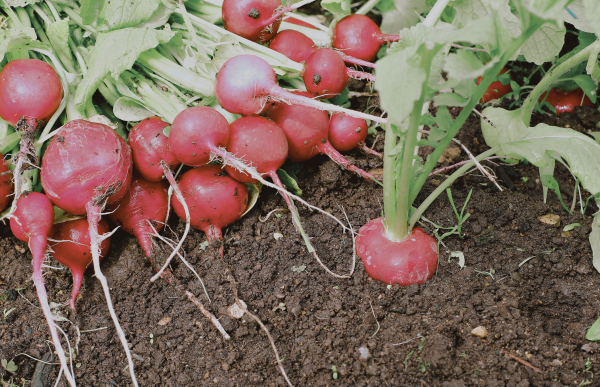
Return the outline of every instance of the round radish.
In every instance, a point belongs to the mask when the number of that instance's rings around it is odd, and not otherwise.
[[[136,171],[146,180],[156,182],[164,179],[165,172],[160,160],[163,160],[172,171],[180,163],[170,151],[168,137],[164,135],[163,130],[170,125],[163,121],[158,117],[151,117],[143,120],[132,128],[128,137],[128,142],[132,150],[132,155],[133,165]]]
[[[341,93],[345,88],[349,79],[348,70],[341,56],[334,50],[327,48],[321,48],[312,53],[306,60],[303,75],[303,79],[307,89],[309,92],[322,98],[332,98]]]
[[[0,211],[3,211],[8,205],[12,199],[11,195],[12,193],[12,172],[10,171],[9,164],[4,159],[2,153],[0,153]]]
[[[306,97],[293,94],[278,86],[275,72],[266,61],[256,56],[248,55],[239,55],[228,60],[221,68],[217,76],[215,87],[215,94],[220,105],[225,109],[233,114],[252,115],[257,114],[262,111],[266,104],[272,99],[286,102],[330,111],[343,112],[351,116],[367,119],[381,123],[387,123],[386,119],[342,108],[336,105],[329,104]]]
[[[281,0],[224,0],[222,7],[222,18],[225,29],[238,35],[250,40],[261,43],[265,43],[271,40],[278,30],[281,20],[277,19],[273,20],[272,16],[281,5]]]
[[[167,217],[168,207],[168,182],[164,180],[153,182],[145,180],[140,176],[134,174],[128,191],[120,201],[108,207],[110,219],[118,225],[122,226],[125,231],[135,236],[139,242],[147,258],[152,258],[152,246],[151,235],[162,230],[165,221]]]
[[[573,112],[576,106],[594,106],[594,103],[585,94],[581,88],[570,91],[564,91],[557,88],[552,88],[549,92],[545,92],[540,96],[539,101],[540,103],[544,100],[552,105],[556,110],[557,116],[566,112]]]
[[[245,184],[238,182],[229,176],[217,165],[209,165],[195,168],[184,173],[179,181],[179,185],[183,196],[190,210],[193,227],[205,233],[210,244],[217,240],[222,240],[222,228],[233,223],[241,217],[248,205],[248,192]],[[177,198],[173,202],[173,207],[177,215],[181,218],[185,216],[183,207]],[[223,246],[219,250],[223,256]]]
[[[360,257],[369,276],[375,279],[391,285],[397,283],[402,286],[406,286],[417,283],[422,284],[432,278],[437,268],[438,258],[438,247],[436,239],[428,235],[421,228],[414,228],[411,235],[400,241],[394,241],[388,238],[382,218],[375,218],[359,229],[356,244],[357,253]]]
[[[138,386],[133,362],[126,338],[114,310],[107,281],[100,268],[100,255],[98,225],[104,206],[116,202],[125,195],[130,184],[132,164],[131,149],[115,131],[106,125],[80,120],[73,120],[62,127],[49,144],[42,161],[41,179],[44,190],[55,205],[69,213],[79,215],[86,214],[89,225],[90,243],[95,273],[102,286],[110,314],[127,357],[131,377],[134,387]]]
[[[492,82],[483,96],[480,101],[480,103],[488,102],[492,100],[499,99],[512,91],[512,87],[510,83],[505,85],[500,81]],[[507,68],[503,68],[500,73],[503,74],[509,70]],[[480,76],[477,81],[477,85],[481,84],[482,77]],[[512,72],[511,75],[511,80],[513,77]]]
[[[385,42],[391,42],[400,40],[399,35],[388,35],[381,33],[376,23],[367,16],[354,14],[342,18],[336,25],[334,30],[333,47],[340,50],[345,54],[356,58],[371,62],[375,59],[380,48]]]
[[[23,195],[18,199],[16,209],[10,220],[10,228],[16,238],[28,244],[32,254],[33,274],[37,295],[43,312],[50,330],[53,343],[58,354],[61,366],[71,386],[75,386],[75,381],[67,366],[65,354],[63,350],[49,305],[42,272],[42,265],[45,259],[45,255],[47,244],[47,238],[51,236],[53,232],[54,212],[54,207],[45,194],[34,192]]]
[[[57,224],[53,239],[59,241],[52,246],[52,255],[55,259],[69,268],[72,274],[73,280],[73,287],[69,304],[71,308],[75,311],[75,302],[81,287],[84,273],[86,269],[93,261],[90,246],[89,225],[86,219],[79,219]],[[100,259],[103,259],[106,255],[110,246],[110,238],[104,238],[100,244]],[[101,220],[98,225],[98,231],[102,233],[106,233],[110,231],[106,220]]]
[[[295,62],[303,62],[314,52],[318,49],[315,43],[308,37],[300,32],[293,30],[285,30],[278,33],[271,41],[269,47],[270,48],[284,55]]]
[[[288,105],[284,103],[279,103],[267,112],[267,117],[271,118],[284,132],[288,141],[288,155],[293,162],[300,162],[305,161],[321,153],[328,155],[331,159],[344,168],[352,171],[365,178],[375,180],[374,176],[351,164],[336,150],[332,146],[328,139],[329,118],[326,112],[303,106],[293,105]],[[303,95],[307,95],[308,93],[295,91],[294,94]]]
[[[368,134],[368,126],[365,120],[348,116],[342,113],[336,113],[331,116],[329,127],[328,137],[330,142],[335,149],[341,152],[344,151],[348,151],[358,147],[367,153],[380,157],[382,157],[381,154],[369,148],[365,145],[365,141]]]

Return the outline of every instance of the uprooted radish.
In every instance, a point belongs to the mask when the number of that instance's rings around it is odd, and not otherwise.
[[[33,59],[18,59],[10,62],[1,69],[0,74],[0,116],[15,128],[21,135],[19,151],[14,172],[14,200],[9,216],[15,212],[17,202],[21,194],[21,171],[30,167],[26,163],[37,165],[38,160],[34,145],[37,129],[50,119],[59,107],[62,97],[62,87],[59,77],[51,66],[41,60]]]
[[[265,43],[271,40],[278,31],[282,16],[287,12],[314,1],[315,0],[305,0],[282,8],[281,0],[224,0],[222,7],[222,18],[225,29],[238,35],[250,40],[261,43]]]
[[[131,149],[115,131],[106,125],[80,120],[73,120],[62,127],[51,141],[43,157],[41,179],[44,190],[52,202],[58,207],[69,213],[77,215],[87,214],[95,275],[102,284],[109,311],[128,359],[129,369],[134,386],[138,386],[131,355],[128,344],[113,307],[107,281],[100,268],[100,255],[99,244],[102,238],[98,232],[98,223],[105,205],[116,202],[125,195],[130,184],[132,163]]]
[[[359,148],[367,153],[377,156],[381,158],[381,154],[366,146],[365,141],[368,134],[368,126],[365,120],[348,116],[342,113],[336,113],[331,116],[329,126],[328,137],[331,144],[336,150],[341,152],[351,150],[355,148]]]
[[[0,211],[3,211],[8,205],[12,199],[12,187],[13,189],[12,180],[12,172],[9,167],[8,163],[4,159],[2,153],[0,153]]]
[[[215,87],[215,94],[220,105],[228,111],[234,114],[252,115],[260,113],[266,104],[272,99],[329,111],[342,112],[354,117],[368,119],[376,122],[387,123],[386,119],[346,109],[336,105],[326,103],[304,96],[297,95],[287,91],[278,86],[275,72],[266,61],[256,56],[248,55],[239,55],[228,60],[222,67],[217,76]]]
[[[356,58],[371,62],[375,59],[379,50],[384,43],[388,42],[392,42],[400,40],[400,35],[387,35],[382,33],[376,23],[368,17],[364,15],[353,14],[345,17],[338,21],[334,30],[333,43],[333,47],[341,51],[345,54]]]
[[[57,224],[53,239],[57,242],[51,246],[52,251],[52,255],[55,259],[69,268],[72,274],[73,280],[73,285],[70,302],[70,307],[75,311],[75,303],[81,287],[84,273],[93,260],[90,245],[89,225],[86,219],[78,219]],[[110,246],[110,238],[104,238],[99,245],[100,249],[100,259],[102,260],[106,255]],[[98,232],[104,234],[110,231],[109,227],[106,221],[102,219],[98,224]]]
[[[52,204],[48,198],[43,193],[31,192],[33,193],[23,194],[18,200],[15,213],[10,220],[10,228],[16,238],[28,244],[33,257],[33,274],[37,295],[43,312],[50,329],[52,340],[59,358],[61,366],[71,386],[75,386],[75,381],[68,368],[64,351],[62,347],[48,301],[42,273],[42,265],[44,261],[47,244],[47,238],[52,236],[53,231],[54,213],[54,209]]]
[[[354,172],[365,178],[377,181],[375,177],[359,168],[353,165],[336,150],[334,149],[328,139],[329,118],[326,112],[309,107],[279,103],[273,107],[267,112],[267,116],[277,123],[284,132],[288,140],[288,154],[292,162],[300,162],[305,161],[321,153],[325,154],[338,164],[344,168]],[[305,92],[295,91],[294,94],[301,95],[310,95]]]
[[[226,174],[219,165],[208,165],[192,169],[184,173],[179,181],[180,188],[190,210],[193,227],[202,231],[206,234],[208,242],[212,245],[217,240],[223,240],[222,229],[240,219],[248,204],[248,193],[246,185],[235,180]],[[185,215],[182,205],[176,197],[172,204],[176,213],[182,220]],[[219,246],[219,252],[223,257],[223,246]]]

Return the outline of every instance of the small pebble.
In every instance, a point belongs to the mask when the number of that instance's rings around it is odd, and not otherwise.
[[[368,348],[365,346],[358,348],[360,355],[359,359],[361,360],[365,360],[369,358],[370,357],[370,353]]]
[[[487,337],[488,332],[486,328],[482,326],[479,326],[475,328],[471,331],[472,336],[473,335],[482,338],[482,339]]]
[[[562,366],[563,364],[563,362],[557,359],[556,359],[552,361],[551,365],[554,366]]]
[[[537,217],[539,221],[543,224],[549,225],[555,227],[559,227],[561,219],[559,215],[553,214],[547,214],[545,215]]]

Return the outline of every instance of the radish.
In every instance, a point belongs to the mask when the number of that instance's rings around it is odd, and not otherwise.
[[[293,162],[300,162],[305,161],[321,153],[328,155],[332,160],[344,168],[352,171],[365,178],[377,181],[375,177],[359,168],[351,164],[336,150],[332,146],[328,139],[329,118],[326,112],[309,107],[279,103],[267,112],[267,117],[271,119],[278,124],[285,134],[288,141],[288,155]],[[294,95],[308,95],[307,92],[294,91]]]
[[[168,190],[169,184],[164,180],[154,182],[143,179],[140,175],[134,174],[128,191],[120,201],[108,207],[110,213],[109,218],[116,224],[123,227],[124,231],[135,236],[140,244],[147,258],[151,258],[153,254],[151,235],[162,230],[167,217],[168,209],[169,205],[168,200]],[[150,221],[155,225],[153,230]]]
[[[47,245],[47,238],[51,236],[53,232],[54,210],[53,206],[49,199],[43,193],[31,192],[33,193],[24,194],[19,198],[14,214],[10,219],[10,228],[16,238],[28,244],[32,254],[33,274],[36,290],[40,305],[50,329],[52,340],[59,358],[61,366],[71,386],[75,386],[75,381],[67,365],[66,359],[49,305],[42,272],[42,265],[45,259],[45,253]]]
[[[69,304],[73,311],[76,311],[75,302],[81,288],[83,277],[87,267],[92,263],[92,255],[90,247],[90,242],[89,225],[86,219],[79,219],[66,222],[55,225],[56,230],[53,238],[57,243],[52,246],[52,256],[59,262],[65,265],[70,269],[73,279],[73,287]],[[110,238],[104,238],[100,244],[100,260],[105,257],[110,246]],[[106,221],[102,219],[98,225],[98,231],[104,234],[110,231],[109,227]]]
[[[10,217],[16,210],[16,205],[21,193],[21,173],[28,157],[34,165],[38,163],[37,156],[34,146],[35,138],[37,129],[50,119],[59,107],[62,97],[62,87],[59,77],[51,66],[41,60],[33,59],[18,59],[10,62],[1,69],[0,74],[0,116],[10,124],[21,134],[20,147],[14,172],[14,197],[12,209],[7,216]]]
[[[366,146],[365,141],[368,134],[368,126],[366,120],[350,117],[342,113],[336,113],[331,116],[329,127],[328,137],[331,144],[337,151],[348,151],[358,147],[359,148],[367,153],[377,156],[381,158],[381,154]]]
[[[270,41],[277,32],[281,22],[281,18],[285,13],[309,3],[315,0],[305,0],[282,8],[281,0],[224,0],[222,7],[222,18],[225,29],[233,33],[255,42],[264,43]]]
[[[381,33],[376,23],[368,17],[364,15],[353,14],[342,18],[336,25],[334,29],[333,43],[333,47],[340,50],[347,55],[360,59],[371,62],[375,59],[380,48],[385,42],[392,42],[400,40],[400,35],[388,35]]]
[[[324,110],[342,112],[354,117],[367,119],[381,123],[387,123],[386,119],[342,108],[336,105],[328,104],[303,96],[296,95],[283,89],[277,85],[276,74],[270,65],[264,60],[256,56],[248,55],[239,55],[228,60],[221,68],[217,76],[215,87],[215,94],[220,105],[228,111],[234,114],[253,115],[259,113],[272,98],[282,101]]]
[[[415,283],[422,284],[433,277],[437,267],[438,259],[438,247],[436,239],[426,234],[422,229],[415,227],[407,238],[397,241],[389,237],[382,218],[372,220],[359,229],[356,241],[357,252],[363,262],[366,272],[373,278],[391,285],[397,283],[402,286],[410,285]]]
[[[12,179],[11,177],[12,173],[10,170],[9,165],[4,159],[2,153],[0,153],[0,211],[3,211],[8,205],[12,199],[11,197],[12,191]]]
[[[573,112],[576,106],[594,106],[594,104],[585,94],[581,88],[570,91],[564,91],[557,88],[553,88],[549,91],[542,94],[539,99],[540,104],[544,100],[552,105],[556,110],[557,116],[566,112]]]
[[[480,101],[480,103],[484,103],[488,102],[492,100],[499,99],[512,91],[512,87],[510,83],[505,85],[500,81],[493,81],[490,85]],[[508,70],[507,68],[503,68],[499,74],[505,74]],[[482,77],[480,76],[477,81],[477,85],[481,84]],[[511,79],[514,79],[511,72]]]
[[[95,275],[102,284],[108,308],[129,363],[129,369],[134,386],[138,386],[131,354],[124,334],[113,307],[107,281],[100,268],[100,255],[99,244],[102,238],[98,233],[98,223],[104,206],[116,202],[126,194],[131,178],[131,149],[113,129],[105,125],[78,119],[65,124],[52,139],[43,157],[41,179],[44,190],[54,204],[65,211],[77,215],[87,214]]]
[[[193,169],[184,173],[179,181],[179,185],[185,200],[189,206],[193,227],[202,231],[206,234],[208,242],[212,245],[216,240],[223,240],[222,233],[222,228],[233,223],[241,217],[248,205],[248,192],[245,184],[238,182],[226,174],[219,165],[207,165]],[[173,205],[176,214],[181,218],[185,217],[184,209],[179,199],[175,198]],[[223,257],[223,246],[219,246],[219,252]]]

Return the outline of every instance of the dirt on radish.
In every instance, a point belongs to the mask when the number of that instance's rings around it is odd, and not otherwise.
[[[455,204],[462,207],[470,188],[474,192],[465,210],[473,213],[464,225],[464,239],[453,236],[444,241],[437,278],[424,285],[388,289],[384,284],[368,280],[361,263],[351,280],[335,279],[324,272],[306,252],[300,235],[294,230],[289,213],[276,212],[264,223],[259,220],[272,210],[286,207],[280,194],[267,188],[249,215],[224,230],[226,258],[237,280],[241,299],[265,322],[276,342],[286,370],[295,385],[326,386],[406,385],[411,386],[536,386],[579,385],[583,380],[595,380],[597,356],[598,345],[584,339],[585,330],[597,317],[597,289],[588,238],[591,216],[567,216],[555,195],[550,194],[548,205],[543,204],[537,168],[522,165],[504,170],[516,189],[498,192],[487,179],[474,173],[458,180],[451,188]],[[111,250],[101,265],[111,284],[114,305],[133,351],[140,386],[284,386],[268,342],[256,323],[244,318],[237,320],[228,316],[226,308],[234,302],[225,266],[216,249],[204,246],[204,234],[193,230],[182,247],[206,284],[212,303],[206,301],[201,285],[189,270],[174,261],[173,272],[217,317],[232,338],[227,342],[194,306],[165,281],[148,282],[154,272],[134,237],[119,230],[111,239]],[[0,323],[0,359],[10,359],[21,351],[40,359],[47,351],[47,328],[41,311],[24,300],[35,302],[35,291],[30,279],[31,257],[26,245],[9,236],[7,230],[0,242],[0,310],[16,308]],[[81,334],[75,372],[81,386],[124,386],[130,383],[123,352],[104,303],[101,286],[87,271],[75,315],[65,306],[59,312],[79,326]],[[381,188],[339,167],[322,155],[309,160],[298,174],[305,199],[341,217],[340,204],[356,228],[381,214]],[[346,272],[350,264],[351,242],[331,219],[298,207],[303,223],[323,261],[336,272]],[[600,113],[591,107],[577,107],[574,112],[555,117],[534,116],[533,123],[541,121],[586,132],[600,119]],[[45,281],[51,301],[69,300],[71,280],[69,271],[46,269]],[[457,224],[447,197],[443,194],[424,215],[444,227]],[[486,150],[477,119],[472,116],[457,137],[476,153]],[[382,167],[380,159],[355,150],[344,154],[366,171]],[[21,355],[13,360],[19,368],[13,377],[30,380],[38,363]],[[571,194],[574,184],[566,170],[559,166],[556,178]],[[550,213],[560,215],[561,227],[543,225],[537,218]],[[505,355],[504,350],[518,351],[521,359],[542,370],[541,374]],[[467,265],[461,270],[455,257],[448,263],[449,251],[462,251]],[[68,323],[59,323],[75,344],[78,332]],[[443,176],[431,178],[420,198],[430,193]],[[489,331],[485,341],[470,332],[480,325]],[[183,224],[172,217],[168,224],[181,236]],[[575,223],[582,224],[563,236],[563,226]],[[58,367],[50,367],[48,383],[55,381]],[[364,109],[367,97],[352,102]],[[336,367],[338,378],[333,380],[332,365]],[[375,137],[369,136],[366,144],[371,145]],[[381,140],[375,149],[381,151]]]

